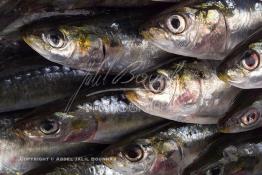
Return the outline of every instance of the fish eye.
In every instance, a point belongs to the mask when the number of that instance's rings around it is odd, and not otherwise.
[[[52,30],[47,33],[43,34],[42,35],[42,39],[48,44],[52,46],[50,47],[56,48],[60,48],[64,46],[66,42],[64,34],[58,30]]]
[[[250,50],[246,51],[243,55],[241,61],[242,59],[242,64],[245,69],[251,71],[257,68],[259,64],[260,60],[260,56],[254,51],[253,50]]]
[[[245,126],[249,126],[255,123],[258,119],[260,115],[258,111],[253,109],[253,110],[248,111],[245,115],[241,117],[241,123]]]
[[[158,93],[159,93],[163,92],[166,86],[166,78],[163,76],[162,76],[157,75],[153,76],[153,78],[149,80],[149,82],[148,87],[150,91],[157,94]]]
[[[59,130],[59,123],[57,121],[53,120],[45,120],[43,121],[42,121],[39,127],[40,131],[45,134],[48,135],[57,133]]]
[[[136,162],[140,161],[143,157],[144,156],[144,152],[142,148],[141,147],[141,146],[133,144],[134,145],[130,145],[128,146],[124,149],[123,154],[127,160],[131,161],[132,162]]]
[[[183,32],[184,31],[186,27],[186,23],[185,18],[179,15],[174,15],[170,17],[169,17],[167,21],[167,26],[169,30],[175,34],[179,34]]]

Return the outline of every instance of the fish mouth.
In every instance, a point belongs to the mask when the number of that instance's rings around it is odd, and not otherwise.
[[[232,122],[228,121],[232,119],[229,119],[236,116],[234,116],[229,114],[229,115],[226,116],[220,119],[219,120],[217,123],[217,127],[219,132],[224,133],[235,133],[237,132],[233,132],[235,131],[231,129],[233,128],[228,124]]]
[[[153,37],[152,33],[146,30],[142,30],[140,33],[144,38],[146,40],[151,40]]]
[[[40,55],[44,58],[50,61],[60,64],[65,65],[64,63],[66,62],[67,58],[56,54],[55,56],[52,55],[49,50],[46,50],[46,44],[39,36],[31,34],[25,34],[23,37],[23,39],[27,44],[29,46]]]
[[[17,137],[21,138],[25,138],[26,136],[26,134],[24,133],[25,132],[20,130],[16,128],[14,129],[13,130],[13,131]]]
[[[219,120],[217,124],[218,131],[222,133],[229,133],[229,132],[228,128],[223,125],[224,121],[225,120]]]
[[[217,71],[217,76],[218,78],[226,83],[240,84],[243,83],[243,78],[239,78],[234,76],[231,76],[226,73],[223,71]]]
[[[138,104],[138,98],[139,98],[137,93],[133,91],[127,91],[125,94],[126,98],[131,102],[135,104]]]
[[[29,34],[24,34],[22,37],[22,38],[25,42],[27,44],[34,49],[36,48],[33,48],[35,44],[34,44],[37,39],[38,38],[33,35]]]
[[[143,39],[151,41],[153,42],[155,40],[160,39],[164,39],[166,38],[164,34],[165,32],[166,31],[160,28],[155,27],[151,27],[148,29],[144,29],[140,31],[140,34],[145,38]]]
[[[228,82],[233,85],[237,87],[239,87],[237,86],[242,87],[240,86],[244,84],[244,80],[238,79],[240,80],[233,80],[231,77],[231,79],[226,82]],[[244,89],[243,86],[242,88]]]
[[[102,163],[110,168],[114,169],[114,162],[117,161],[117,156],[115,156],[117,152],[117,150],[113,149],[115,148],[110,147],[106,149],[102,152],[102,156],[106,158],[102,160]]]
[[[23,37],[22,37],[26,44],[29,46],[35,51],[41,55],[45,58],[49,58],[50,56],[51,55],[47,53],[49,52],[45,52],[44,44],[45,44],[40,37],[36,36],[32,34],[24,34]]]
[[[232,81],[230,76],[225,73],[222,73],[218,72],[217,77],[221,80],[227,83],[230,81]]]

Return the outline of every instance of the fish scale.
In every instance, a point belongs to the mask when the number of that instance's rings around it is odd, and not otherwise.
[[[65,69],[61,66],[52,65],[48,66],[44,65],[33,65],[29,68],[22,67],[12,72],[6,71],[2,71],[0,82],[1,86],[1,90],[0,94],[1,98],[0,107],[0,112],[5,112],[22,109],[35,107],[50,102],[63,98],[72,94],[76,91],[78,87],[88,73],[78,70],[69,69]],[[47,82],[50,86],[44,86]],[[44,87],[40,89],[39,87]],[[22,94],[19,92],[23,92]]]
[[[240,43],[223,61],[217,69],[217,73],[219,78],[229,84],[236,87],[243,89],[254,89],[262,87],[261,61],[262,51],[262,46],[261,37],[262,31],[260,27],[259,29],[246,40]],[[250,62],[252,64],[247,64]]]
[[[162,77],[161,79],[156,78],[148,82],[137,83],[136,86],[143,88],[127,91],[125,92],[126,98],[143,111],[156,116],[180,122],[204,124],[216,124],[220,118],[222,118],[234,103],[235,98],[241,91],[241,89],[236,88],[227,84],[223,81],[217,78],[216,69],[219,64],[218,61],[196,61],[190,62],[178,61],[159,69],[154,72],[158,77]],[[154,82],[159,82],[163,87],[159,93],[155,93],[153,88],[151,87]],[[181,63],[183,65],[181,69],[177,69],[177,67],[181,67]]]
[[[248,38],[253,33],[262,25],[262,13],[261,6],[262,2],[258,0],[249,0],[245,1],[239,0],[208,0],[208,1],[190,4],[183,6],[175,6],[168,9],[154,17],[142,27],[141,33],[146,39],[158,47],[168,52],[184,56],[195,57],[199,59],[222,60],[229,54],[236,45]],[[179,23],[178,29],[166,21],[173,20],[173,18]]]
[[[138,8],[137,13],[130,13],[126,10],[125,14],[122,11],[94,17],[80,20],[74,23],[67,22],[57,25],[51,24],[44,22],[39,24],[35,24],[34,27],[25,27],[23,30],[23,38],[29,46],[45,58],[53,62],[74,68],[94,72],[117,74],[123,73],[121,74],[131,73],[135,74],[147,71],[149,71],[180,57],[166,52],[159,49],[145,40],[143,38],[139,33],[138,28],[149,16],[157,10],[155,9],[151,9],[143,13]],[[57,36],[58,40],[63,44],[62,47],[52,47],[52,41],[50,36]]]
[[[193,162],[202,152],[204,148],[216,139],[220,137],[215,125],[186,125],[174,123],[159,126],[159,128],[153,131],[146,131],[121,141],[109,147],[104,151],[102,156],[110,159],[106,159],[102,162],[110,168],[121,173],[139,175],[143,174],[147,175],[151,175],[159,174],[164,175],[177,174],[181,174],[185,168]],[[136,156],[142,156],[140,159],[129,159],[128,155],[134,148],[137,152]]]
[[[142,130],[166,122],[163,119],[144,113],[138,109],[135,111],[130,110],[130,107],[135,108],[131,103],[127,102],[121,93],[113,95],[107,94],[101,94],[98,96],[93,96],[85,97],[86,93],[80,93],[74,100],[66,112],[64,110],[68,103],[68,99],[61,100],[37,109],[26,117],[23,121],[17,122],[16,133],[22,138],[32,143],[36,142],[47,143],[71,143],[84,142],[105,144],[112,143],[138,130]],[[41,131],[42,124],[49,121],[56,121],[52,127],[59,127],[56,132],[47,134]],[[121,110],[124,104],[125,111]],[[58,126],[55,123],[59,123]]]

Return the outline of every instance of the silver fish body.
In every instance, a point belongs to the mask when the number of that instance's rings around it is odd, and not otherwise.
[[[141,25],[154,10],[146,13],[140,13],[140,10],[136,13],[128,12],[125,13],[117,12],[91,18],[81,21],[75,24],[67,23],[53,26],[47,23],[36,25],[32,28],[24,28],[23,37],[27,44],[33,48],[37,52],[45,58],[53,62],[74,68],[96,72],[108,72],[113,73],[130,72],[139,73],[151,70],[173,60],[175,56],[166,52],[165,52],[146,41],[139,33],[137,29],[139,25]],[[179,58],[182,56],[176,56]]]
[[[262,59],[262,41],[261,34],[262,36],[262,31],[260,28],[252,35],[246,40],[239,44],[225,59],[218,68],[217,71],[218,77],[222,80],[230,84],[239,88],[246,89],[251,89],[262,88],[262,63],[261,65]]]
[[[118,141],[122,138],[137,131],[152,127],[165,122],[164,119],[152,116],[143,112],[132,104],[127,102],[127,100],[120,95],[105,95],[85,97],[86,94],[77,94],[81,97],[75,99],[72,103],[67,100],[61,101],[45,106],[41,109],[36,110],[28,115],[24,120],[16,123],[16,133],[22,138],[32,143],[36,142],[45,143],[75,143],[79,142],[100,143],[106,144]]]
[[[143,27],[141,31],[144,37],[163,50],[173,53],[186,56],[195,57],[202,59],[207,59],[220,60],[224,59],[237,44],[246,39],[262,25],[262,3],[258,0],[249,0],[245,1],[239,0],[210,0],[202,3],[198,3],[184,6],[175,6],[172,8],[165,11],[151,20],[148,24]]]
[[[231,86],[218,79],[216,75],[216,67],[218,66],[218,62],[210,62],[206,61],[202,62],[194,62],[182,61],[165,68],[159,69],[152,75],[148,73],[149,81],[142,82],[143,88],[126,92],[127,98],[138,107],[147,113],[172,120],[189,123],[210,124],[217,124],[218,119],[222,118],[232,105],[236,96],[238,95],[241,90]]]
[[[73,144],[62,144],[64,145],[46,144],[35,143],[33,144],[25,141],[25,140],[18,137],[17,136],[13,129],[16,122],[17,121],[7,116],[0,119],[1,132],[0,139],[0,149],[1,153],[0,160],[0,173],[5,174],[12,175],[23,174],[36,168],[43,165],[50,163],[50,162],[60,160],[58,159],[62,157],[66,157],[72,159],[75,157],[82,155],[91,156],[89,155],[95,154],[105,146],[95,144],[97,145],[79,143]],[[18,116],[15,113],[14,116]]]
[[[5,68],[1,71],[0,80],[0,95],[1,99],[0,106],[0,112],[5,112],[15,110],[30,108],[42,105],[70,95],[75,92],[82,82],[82,81],[87,74],[86,72],[78,70],[74,70],[66,67],[51,64],[47,65],[34,63],[36,65],[25,65],[10,71],[10,69],[3,67]]]
[[[175,124],[170,124],[169,126],[156,130],[154,133],[138,135],[107,148],[103,153],[103,157],[111,159],[106,159],[102,162],[110,168],[123,174],[146,175],[162,175],[181,174],[186,166],[187,166],[195,160],[207,145],[209,143],[216,138],[217,131],[215,127],[211,125],[207,126],[193,125],[180,126]]]
[[[255,131],[238,134],[232,135],[226,135],[220,138],[208,146],[201,156],[197,159],[190,165],[186,169],[183,174],[186,175],[190,175],[219,174],[228,175],[237,174],[256,175],[261,174],[262,168],[261,160],[262,162],[261,155],[262,151],[261,146],[261,137],[257,135],[262,131],[260,129]]]
[[[20,29],[24,26],[37,21],[46,20],[57,18],[61,17],[63,18],[72,17],[76,16],[89,18],[100,14],[107,15],[109,11],[113,11],[118,7],[131,7],[138,10],[142,6],[147,10],[151,10],[156,7],[161,9],[168,7],[168,3],[164,3],[154,2],[150,0],[145,0],[144,2],[120,0],[121,1],[111,1],[98,0],[92,1],[58,0],[46,0],[42,1],[24,0],[3,0],[6,2],[1,1],[0,8],[0,19],[2,23],[0,27],[0,36],[9,38],[11,33],[17,35],[14,35],[15,39],[20,39]],[[79,19],[71,19],[70,21],[77,20]],[[129,8],[123,8],[126,10]],[[114,8],[107,8],[112,7]],[[122,8],[117,8],[118,9]]]
[[[218,125],[219,131],[221,132],[228,133],[232,133],[245,132],[251,130],[253,130],[262,126],[262,98],[260,90],[253,90],[249,91],[245,91],[239,95],[236,99],[234,104],[231,109],[227,112],[225,116],[219,120]]]

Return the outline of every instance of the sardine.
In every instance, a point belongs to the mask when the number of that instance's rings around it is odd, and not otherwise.
[[[80,143],[70,144],[51,144],[43,143],[33,144],[25,141],[17,136],[13,130],[14,125],[16,121],[9,117],[0,119],[0,128],[1,132],[0,137],[0,150],[1,154],[0,159],[0,174],[9,175],[14,175],[23,174],[29,171],[42,165],[45,165],[49,163],[63,161],[62,159],[76,160],[76,157],[85,155],[88,157],[99,153],[107,145],[89,144]]]
[[[117,7],[128,7],[139,8],[143,7],[145,11],[156,7],[160,9],[168,7],[170,3],[162,3],[156,2],[149,0],[144,0],[140,1],[136,0],[129,1],[129,0],[91,0],[86,1],[74,0],[40,0],[36,1],[32,0],[4,0],[0,2],[0,19],[1,23],[0,30],[0,36],[3,35],[9,34],[16,31],[21,27],[36,21],[44,19],[48,19],[52,18],[53,20],[59,16],[64,16],[62,17],[71,16],[84,16],[88,18],[94,15],[98,15],[105,14]],[[21,37],[18,34],[17,37]],[[114,8],[107,8],[112,7]]]
[[[43,62],[34,61],[18,65],[14,62],[10,62],[10,65],[4,64],[5,66],[1,68],[0,75],[0,112],[4,112],[35,107],[50,102],[54,101],[58,99],[63,98],[72,94],[76,91],[82,82],[85,76],[91,76],[91,74],[80,70],[76,70],[61,66],[50,63],[48,64],[42,64]],[[34,57],[33,60],[39,59],[38,57]],[[24,61],[28,61],[28,59],[24,59],[20,58]],[[23,61],[17,60],[21,63]]]
[[[1,63],[6,61],[6,62],[8,66],[8,60],[12,59],[13,61],[16,57],[18,59],[16,60],[21,60],[25,58],[31,58],[35,56],[35,55],[37,56],[38,55],[34,53],[36,52],[30,48],[23,40],[12,40],[0,39],[0,61]],[[5,65],[1,65],[2,67]],[[39,62],[41,62],[40,60]]]
[[[216,75],[216,68],[219,62],[213,61],[196,61],[192,62],[184,61],[175,63],[168,67],[157,70],[155,73],[149,74],[147,80],[140,83],[144,88],[128,91],[126,93],[127,98],[138,107],[147,113],[172,120],[189,123],[210,124],[216,124],[219,118],[223,117],[230,108],[233,103],[235,98],[241,90],[231,86],[218,79]]]
[[[157,10],[152,10],[142,13],[138,9],[136,13],[127,11],[123,13],[119,11],[105,15],[95,17],[81,21],[76,24],[69,23],[65,24],[56,24],[53,26],[47,23],[43,23],[38,25],[33,25],[29,28],[24,28],[23,37],[27,44],[45,58],[56,63],[79,69],[90,71],[101,72],[119,73],[124,72],[131,72],[138,73],[148,71],[160,66],[167,62],[174,60],[175,56],[159,49],[142,38],[139,34],[137,29],[147,18],[149,16]],[[176,57],[181,58],[181,56]]]
[[[239,44],[226,58],[221,64],[218,68],[217,73],[219,78],[232,85],[244,89],[249,89],[262,88],[262,34],[262,30],[260,29],[246,40]]]
[[[246,39],[262,25],[262,2],[259,0],[209,0],[204,2],[191,5],[181,6],[176,6],[163,12],[146,24],[141,30],[142,35],[148,40],[160,48],[166,51],[180,55],[194,57],[201,59],[205,59],[222,60],[237,44]]]
[[[262,127],[262,92],[259,90],[252,90],[250,91],[246,91],[240,94],[236,99],[234,104],[231,109],[227,112],[226,116],[219,120],[218,125],[218,127],[221,132],[230,133],[244,132],[247,131]]]
[[[261,134],[261,129],[255,131],[242,133],[231,135],[225,135],[209,145],[201,155],[190,165],[184,171],[183,175],[215,175],[213,174],[220,175],[257,175],[261,174],[262,168],[262,149]]]
[[[113,145],[106,149],[102,154],[102,156],[109,159],[103,160],[103,163],[110,168],[123,174],[144,175],[170,175],[181,174],[184,168],[186,167],[195,160],[207,145],[218,137],[216,127],[211,125],[207,126],[194,125],[178,126],[175,124],[171,124],[163,128],[158,128],[155,132],[141,136],[139,135],[124,141],[118,144]]]
[[[106,10],[102,10],[102,8],[99,12],[96,10],[87,10],[81,9],[79,10],[75,10],[57,11],[46,11],[44,10],[39,12],[39,10],[30,12],[30,13],[21,14],[20,16],[14,16],[12,19],[8,20],[3,20],[4,24],[0,27],[1,30],[0,35],[3,38],[13,39],[13,40],[17,39],[21,39],[20,29],[25,26],[37,21],[42,20],[54,19],[57,18],[66,16],[77,17],[75,16],[86,17],[90,17],[104,13],[106,13]],[[1,17],[5,19],[5,16]],[[10,18],[13,16],[9,17]]]
[[[42,109],[37,109],[31,113],[23,120],[16,123],[16,133],[22,138],[30,142],[55,143],[74,142],[80,142],[101,143],[106,144],[113,143],[120,140],[122,138],[137,131],[152,127],[165,122],[165,120],[161,118],[155,117],[145,113],[127,101],[121,94],[117,95],[109,95],[103,94],[99,96],[85,97],[85,94],[78,94],[79,98],[74,99],[72,105],[69,100],[59,101],[43,107]]]

